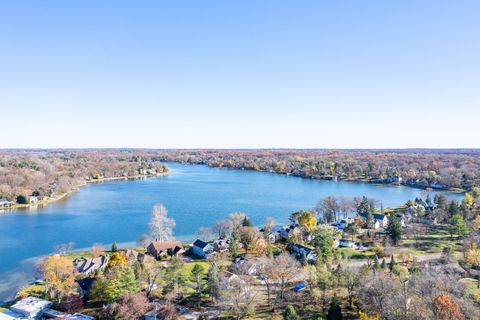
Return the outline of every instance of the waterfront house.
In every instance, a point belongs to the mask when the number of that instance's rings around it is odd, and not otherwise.
[[[204,258],[215,249],[214,248],[212,245],[212,244],[205,242],[199,239],[198,239],[193,243],[191,248],[193,253],[202,258]]]
[[[157,259],[160,259],[164,257],[171,256],[169,257],[177,256],[183,252],[183,244],[179,241],[172,240],[168,241],[155,241],[151,243],[147,246],[147,253]]]
[[[28,203],[30,204],[34,204],[38,203],[39,200],[37,196],[29,196],[28,199]]]
[[[83,273],[89,275],[93,274],[96,271],[104,271],[107,266],[109,261],[109,257],[105,255],[101,255],[101,256],[93,258],[86,258],[84,257],[75,259],[73,262],[74,269],[75,268],[79,273]]]
[[[316,254],[314,249],[313,248],[309,248],[305,246],[298,244],[296,244],[291,247],[291,251],[296,257],[298,259],[302,261],[311,262],[315,262],[317,259],[317,254]]]
[[[46,310],[50,309],[52,303],[49,301],[34,297],[28,297],[17,302],[9,308],[14,313],[19,314],[23,317],[18,319],[42,319],[43,313]]]
[[[0,208],[8,208],[13,206],[14,204],[14,202],[12,201],[8,201],[8,200],[4,198],[0,198]]]

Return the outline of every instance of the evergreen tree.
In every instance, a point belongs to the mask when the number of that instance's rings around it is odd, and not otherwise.
[[[392,272],[396,264],[396,262],[393,254],[391,257],[391,259],[389,265],[389,270]]]
[[[394,216],[391,216],[390,220],[386,229],[386,233],[396,246],[400,240],[402,236],[403,230],[400,222],[397,216],[393,215]]]
[[[468,232],[468,228],[463,217],[459,214],[457,214],[452,217],[450,224],[448,228],[448,229],[452,239],[454,234],[456,234],[460,236],[465,236]]]
[[[283,319],[286,320],[299,320],[301,319],[299,315],[297,313],[294,307],[290,305],[287,305],[287,306],[283,313]]]
[[[333,296],[327,315],[327,320],[343,320],[343,318],[340,305],[338,299],[336,295]]]
[[[245,227],[252,227],[253,225],[250,220],[246,215],[244,219],[243,218],[242,226]]]
[[[111,247],[111,251],[114,253],[118,251],[118,247],[116,242],[113,242],[112,246]]]
[[[384,271],[386,268],[386,262],[384,257],[382,260],[381,267]]]
[[[220,280],[219,282],[218,269],[216,263],[212,263],[209,268],[207,274],[207,280],[208,288],[210,295],[215,301],[219,299],[221,295]]]
[[[379,260],[377,255],[375,255],[374,258],[374,269],[379,269]]]
[[[229,246],[229,250],[232,257],[236,257],[238,254],[238,249],[239,251],[238,244],[237,236],[236,232],[233,232],[231,236],[231,238]]]

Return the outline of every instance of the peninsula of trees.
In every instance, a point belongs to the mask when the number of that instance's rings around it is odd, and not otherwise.
[[[168,174],[168,168],[152,156],[139,151],[134,153],[128,152],[105,150],[91,150],[69,151],[65,150],[33,151],[0,151],[0,208],[49,202],[58,199],[88,182],[93,182],[118,179],[134,178]]]

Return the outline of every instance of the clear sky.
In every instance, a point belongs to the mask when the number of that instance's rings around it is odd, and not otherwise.
[[[175,1],[19,1],[0,1],[0,148],[53,147],[253,148],[257,147],[340,148],[480,147],[480,1],[404,0],[297,1],[265,0],[219,1],[205,0]]]

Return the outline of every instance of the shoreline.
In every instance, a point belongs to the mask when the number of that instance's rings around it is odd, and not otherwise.
[[[81,188],[89,184],[101,183],[111,181],[130,180],[134,180],[146,178],[150,178],[164,176],[168,176],[169,172],[161,173],[145,175],[137,175],[122,177],[113,177],[97,179],[87,180],[84,181],[71,190],[65,193],[63,193],[54,197],[47,197],[34,203],[24,204],[20,204],[16,203],[9,207],[4,208],[0,208],[0,214],[20,209],[28,209],[36,207],[43,207],[47,205],[61,200],[73,193],[81,190]]]
[[[224,169],[240,171],[249,171],[267,173],[296,177],[304,179],[316,180],[333,181],[346,182],[361,183],[365,183],[377,185],[381,185],[392,186],[396,187],[401,186],[416,189],[429,191],[433,191],[448,192],[458,194],[463,194],[469,192],[463,189],[457,188],[444,188],[418,185],[402,183],[383,183],[376,181],[363,178],[350,178],[344,179],[338,177],[336,181],[333,176],[308,176],[292,173],[278,172],[274,171],[258,170],[249,168],[239,167],[217,166],[210,165],[206,163],[196,163],[179,161],[169,160],[164,161],[173,163],[195,165],[203,165],[209,167],[209,168]]]

